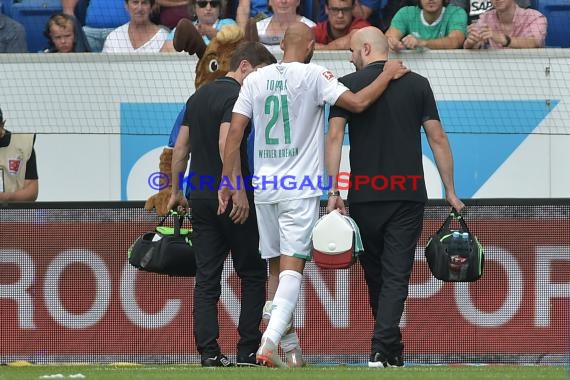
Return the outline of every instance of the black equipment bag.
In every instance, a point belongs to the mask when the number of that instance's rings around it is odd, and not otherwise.
[[[191,241],[192,229],[182,228],[183,222],[186,217],[175,212],[172,212],[162,219],[153,232],[148,232],[140,236],[131,246],[128,250],[128,260],[131,265],[141,270],[145,271],[173,276],[193,277],[196,273],[196,267],[195,256]],[[174,220],[174,227],[164,226],[165,221],[171,216]]]
[[[448,282],[472,282],[477,280],[483,275],[484,261],[484,254],[483,247],[476,236],[470,232],[468,227],[462,215],[452,208],[451,212],[442,225],[435,234],[430,237],[425,249],[425,255],[429,267],[434,277],[440,280]],[[455,218],[460,224],[460,230],[450,230],[451,223]]]

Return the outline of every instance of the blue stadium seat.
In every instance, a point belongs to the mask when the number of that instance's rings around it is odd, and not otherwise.
[[[12,0],[0,0],[0,13],[5,15],[9,15],[7,5],[4,4]]]
[[[325,0],[301,0],[299,10],[300,8],[300,14],[310,19],[316,23],[322,21],[326,21],[327,17],[324,11],[324,6]]]
[[[37,52],[48,47],[48,42],[43,33],[46,24],[50,16],[54,14],[62,11],[61,0],[3,0],[5,13],[15,20],[21,23],[25,27],[27,38],[28,52]]]
[[[535,0],[533,7],[545,15],[548,21],[548,28],[546,40],[546,47],[570,47],[570,0]]]

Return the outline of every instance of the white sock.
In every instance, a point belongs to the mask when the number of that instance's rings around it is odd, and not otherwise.
[[[263,309],[263,313],[262,318],[267,322],[270,320],[272,311],[272,300],[268,300],[265,304]]]
[[[299,297],[302,277],[301,273],[291,270],[283,270],[279,276],[279,284],[273,302],[273,308],[270,321],[263,336],[268,338],[276,344],[278,344],[288,325],[291,319]]]
[[[282,348],[284,352],[289,352],[297,348],[300,348],[300,344],[299,339],[296,332],[294,330],[293,332],[283,336],[281,339],[281,348]]]

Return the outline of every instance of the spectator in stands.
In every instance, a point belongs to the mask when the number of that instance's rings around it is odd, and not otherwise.
[[[386,5],[380,9],[380,14],[379,27],[383,32],[387,31],[395,14],[402,8],[408,6],[414,6],[418,4],[418,0],[386,0]],[[456,0],[459,1],[470,1],[468,0]],[[455,0],[451,0],[451,2]]]
[[[362,19],[354,18],[352,12],[354,4],[354,0],[326,0],[325,11],[328,17],[328,21],[319,22],[314,29],[316,45],[315,46],[316,49],[336,50],[349,50],[350,46],[350,39],[353,31],[371,25],[368,21]]]
[[[200,34],[201,34],[206,45],[208,45],[211,39],[213,39],[217,33],[223,26],[236,24],[235,20],[227,18],[220,19],[220,14],[224,13],[226,4],[226,0],[190,0],[189,6],[188,6],[191,19],[196,18],[194,24]],[[163,46],[160,52],[175,52],[173,45],[173,41],[176,28],[169,33]]]
[[[378,15],[382,6],[383,0],[355,0],[353,11],[353,17],[363,19],[369,21],[370,24],[374,25],[378,24]]]
[[[295,22],[301,22],[313,29],[316,25],[313,21],[297,13],[300,4],[300,0],[269,0],[268,4],[273,15],[257,22],[257,30],[260,42],[264,44],[273,52],[281,52],[280,43],[284,36],[286,29]]]
[[[0,108],[0,202],[9,201],[36,201],[38,194],[38,179],[35,150],[34,151],[35,134],[13,134],[5,128],[6,121],[3,117],[2,111]]]
[[[196,14],[196,20],[194,24],[202,36],[206,45],[216,36],[218,30],[219,30],[226,25],[234,25],[236,24],[235,20],[227,18],[221,19],[219,18],[221,14],[224,14],[226,5],[226,0],[190,0],[193,10],[192,14]]]
[[[531,9],[524,9],[518,6],[515,0],[492,0],[494,8],[480,15],[476,23],[469,25],[467,38],[464,43],[464,48],[469,49],[491,48],[495,49],[506,48],[537,48],[544,47],[547,30],[547,20],[545,16],[537,10]]]
[[[168,34],[167,30],[151,22],[150,17],[152,7],[156,0],[125,0],[128,12],[130,16],[130,21],[114,30],[108,35],[104,43],[103,52],[108,53],[128,53],[132,52],[143,53],[147,53],[160,52]]]
[[[247,23],[250,18],[255,18],[257,22],[273,15],[269,8],[267,0],[239,0],[237,6],[235,18],[239,26],[244,30],[246,29]]]
[[[21,24],[10,18],[0,13],[0,53],[28,53],[25,28]]]
[[[467,15],[465,11],[457,6],[447,5],[448,0],[419,0],[418,6],[407,6],[400,9],[393,18],[390,27],[386,33],[391,51],[399,51],[405,49],[457,49],[462,47],[465,40],[467,24]]]
[[[101,52],[106,38],[111,31],[129,21],[129,15],[121,1],[117,0],[90,0],[86,12],[85,24],[83,27],[88,43],[89,47],[92,52]],[[75,14],[75,8],[80,0],[61,0],[63,13],[74,16]]]
[[[450,0],[450,4],[452,4],[462,8],[467,12],[468,16],[468,24],[474,23],[479,17],[483,13],[493,8],[492,0]],[[530,0],[516,0],[516,3],[522,8],[529,8],[531,3]]]
[[[80,26],[75,17],[63,13],[59,13],[51,16],[48,21],[43,35],[48,39],[49,47],[43,52],[50,53],[61,53],[84,52],[88,52],[90,51],[84,34]]]
[[[157,0],[157,4],[159,15],[159,23],[167,28],[172,29],[176,26],[179,20],[183,18],[191,18],[189,12],[188,13],[189,0]]]

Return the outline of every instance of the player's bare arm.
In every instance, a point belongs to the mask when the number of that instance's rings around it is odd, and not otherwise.
[[[249,118],[243,115],[237,113],[233,113],[225,144],[222,173],[222,185],[218,191],[218,199],[219,201],[218,214],[224,213],[231,197],[233,205],[229,217],[236,223],[243,223],[249,215],[249,204],[243,183],[238,186],[238,178],[241,182],[241,169],[240,146],[244,133],[246,127],[249,122]]]
[[[181,124],[173,151],[171,169],[171,173],[165,173],[170,176],[172,191],[170,199],[167,206],[167,210],[177,210],[186,212],[188,209],[188,203],[182,191],[182,186],[180,186],[178,173],[185,173],[187,166],[191,149],[190,144],[189,131],[189,127]]]
[[[329,194],[327,208],[327,212],[330,212],[334,210],[339,210],[342,214],[346,215],[346,211],[343,199],[335,194],[338,189],[338,175],[340,167],[342,147],[344,136],[346,121],[343,117],[334,117],[329,120],[329,127],[326,139],[325,152],[325,163],[327,172],[332,178],[332,185]]]
[[[436,165],[445,189],[446,195],[446,199],[450,205],[460,212],[465,206],[463,202],[456,195],[454,187],[453,166],[453,159],[451,150],[448,139],[441,125],[440,121],[436,120],[428,120],[423,124],[429,144],[434,156]]]

